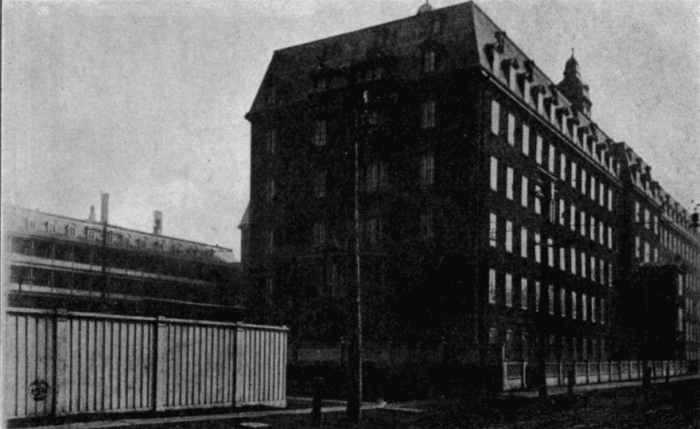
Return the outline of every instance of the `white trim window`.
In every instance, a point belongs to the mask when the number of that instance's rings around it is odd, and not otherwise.
[[[498,189],[498,159],[492,156],[490,159],[490,186],[493,191],[497,191]]]
[[[495,135],[499,135],[500,131],[500,106],[498,102],[492,99],[491,108],[491,132]]]
[[[515,146],[515,118],[513,114],[509,113],[507,118],[508,122],[508,126],[507,141],[509,145],[514,146]]]
[[[521,149],[524,156],[529,156],[530,152],[530,141],[529,143],[530,135],[530,130],[528,125],[523,123],[522,130],[522,145]]]
[[[488,295],[489,303],[492,304],[496,304],[496,271],[493,269],[489,269],[489,282]]]

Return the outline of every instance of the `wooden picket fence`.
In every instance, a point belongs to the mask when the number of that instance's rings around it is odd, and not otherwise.
[[[252,405],[286,407],[287,328],[236,323],[85,313],[13,308],[6,311],[3,322],[4,414],[6,419],[91,413],[111,413],[213,408]]]

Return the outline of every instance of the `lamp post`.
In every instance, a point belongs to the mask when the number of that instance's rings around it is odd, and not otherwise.
[[[354,144],[354,198],[353,223],[354,239],[355,285],[352,302],[353,314],[350,321],[350,343],[348,361],[351,381],[346,412],[349,420],[356,423],[361,420],[362,386],[362,334],[361,279],[360,234],[359,199],[360,176],[359,161],[359,144],[360,136],[364,136],[363,130],[359,133],[355,133]],[[358,127],[364,126],[363,119],[364,108],[359,110]],[[368,102],[366,90],[363,94],[363,103]]]
[[[536,315],[538,339],[537,356],[537,367],[538,393],[540,397],[544,397],[548,396],[547,387],[546,361],[547,351],[547,320],[549,309],[549,286],[550,281],[549,268],[549,254],[548,239],[551,235],[550,221],[555,218],[552,214],[554,209],[552,206],[554,190],[554,186],[548,173],[541,169],[535,183],[536,188],[535,193],[535,197],[541,202],[542,222],[541,236],[539,248],[539,252],[541,253],[539,311]]]

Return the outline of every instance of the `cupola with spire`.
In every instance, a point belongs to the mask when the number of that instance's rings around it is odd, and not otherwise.
[[[589,97],[589,86],[582,81],[580,73],[578,61],[574,58],[574,51],[572,47],[572,53],[570,58],[566,63],[564,73],[564,79],[556,86],[559,90],[573,105],[578,111],[590,117],[592,104]]]

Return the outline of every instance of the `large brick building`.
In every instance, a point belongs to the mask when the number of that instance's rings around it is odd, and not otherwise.
[[[508,359],[534,359],[536,339],[546,342],[549,359],[603,360],[631,353],[625,329],[636,316],[625,313],[633,277],[640,265],[672,262],[681,275],[685,301],[677,301],[678,341],[693,341],[686,349],[697,359],[699,238],[687,212],[672,201],[639,165],[625,143],[617,143],[593,122],[592,102],[573,54],[566,64],[562,82],[552,81],[472,2],[434,10],[424,5],[416,16],[276,51],[247,118],[251,124],[251,199],[244,222],[246,266],[257,287],[260,319],[290,325],[292,340],[334,342],[346,334],[349,292],[354,286],[355,188],[358,184],[364,336],[380,347],[441,348],[445,359],[485,363],[498,359],[504,346]],[[642,225],[631,211],[636,200],[657,220]],[[644,237],[648,258],[632,254],[634,237]]]

